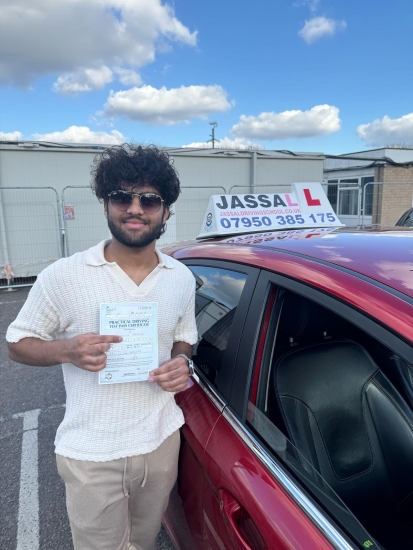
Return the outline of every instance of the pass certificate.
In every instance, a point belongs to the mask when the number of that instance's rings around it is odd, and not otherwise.
[[[150,371],[158,367],[158,304],[153,302],[142,302],[138,303],[100,303],[100,334],[121,336],[123,340],[119,343],[112,344],[107,352],[107,360],[106,367],[99,372],[99,384],[112,384],[148,380]]]

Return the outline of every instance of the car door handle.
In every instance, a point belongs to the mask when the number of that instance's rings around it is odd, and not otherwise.
[[[220,509],[227,527],[237,547],[241,550],[264,550],[267,548],[257,528],[247,514],[247,516],[250,523],[250,531],[252,526],[255,545],[252,547],[240,530],[240,522],[242,519],[243,513],[243,509],[237,501],[230,494],[223,490],[220,490]]]

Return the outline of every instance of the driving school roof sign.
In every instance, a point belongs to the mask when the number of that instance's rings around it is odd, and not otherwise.
[[[343,225],[338,219],[320,183],[314,182],[310,183],[296,183],[292,185],[293,191],[289,193],[277,194],[257,194],[213,195],[210,199],[203,223],[199,238],[240,233],[259,232],[271,230],[297,229],[317,227],[338,227]]]

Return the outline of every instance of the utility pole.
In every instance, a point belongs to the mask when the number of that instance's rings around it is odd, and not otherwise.
[[[212,142],[212,147],[214,150],[215,146],[215,142],[220,142],[220,140],[216,139],[215,136],[215,129],[218,125],[217,122],[213,121],[208,123],[212,126],[212,130],[211,139],[206,142]]]

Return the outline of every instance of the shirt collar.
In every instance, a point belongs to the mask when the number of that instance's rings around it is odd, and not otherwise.
[[[95,266],[110,265],[115,265],[115,262],[109,262],[105,259],[104,252],[105,247],[111,242],[111,238],[103,241],[91,248],[86,251],[86,261],[87,265]],[[161,268],[163,267],[171,269],[175,267],[173,260],[168,255],[164,254],[156,247],[155,252],[158,258],[159,262],[157,267]]]

